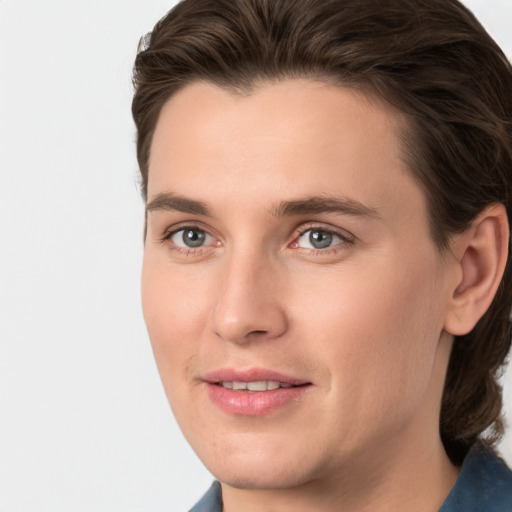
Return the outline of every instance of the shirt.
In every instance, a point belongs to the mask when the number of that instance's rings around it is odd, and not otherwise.
[[[469,452],[464,461],[457,480],[446,500],[438,512],[512,512],[512,472],[501,459],[496,456],[491,450],[477,445]],[[219,482],[214,482],[210,488],[202,498],[189,512],[222,512],[222,502],[221,487]]]

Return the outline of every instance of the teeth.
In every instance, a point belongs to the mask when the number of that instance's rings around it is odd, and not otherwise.
[[[247,383],[247,389],[250,391],[266,391],[267,389],[267,382],[263,381],[259,382],[251,382]]]
[[[292,384],[288,383],[282,383],[275,381],[263,381],[247,382],[235,381],[231,382],[229,381],[225,381],[220,383],[224,388],[236,390],[261,391],[267,391],[274,390],[280,388],[289,388],[293,386]]]

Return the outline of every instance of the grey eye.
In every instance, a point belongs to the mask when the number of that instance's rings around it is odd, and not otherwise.
[[[179,247],[190,248],[195,248],[203,246],[205,243],[209,243],[212,237],[205,232],[205,231],[198,228],[185,228],[175,232],[172,236],[171,240],[175,245]]]
[[[299,247],[309,249],[324,249],[343,242],[343,240],[339,235],[320,229],[310,229],[305,232],[299,237],[298,242]]]
[[[311,231],[309,236],[309,240],[312,246],[318,249],[329,247],[331,245],[333,237],[331,233],[328,233],[324,231]]]

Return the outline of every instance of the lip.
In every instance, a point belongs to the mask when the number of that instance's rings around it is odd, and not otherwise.
[[[256,368],[245,370],[239,370],[224,368],[207,373],[203,378],[210,400],[223,411],[231,415],[252,416],[260,416],[269,414],[293,402],[298,403],[302,395],[312,388],[312,384],[307,380],[267,369]],[[274,381],[288,384],[294,387],[283,388],[267,391],[240,391],[224,388],[220,383],[234,381],[245,382]]]
[[[203,376],[203,380],[209,383],[214,384],[221,382],[239,381],[244,382],[269,381],[275,381],[289,384],[297,386],[308,384],[309,380],[287,375],[283,373],[268,369],[260,368],[253,368],[245,370],[241,370],[230,368],[224,368],[209,372]]]

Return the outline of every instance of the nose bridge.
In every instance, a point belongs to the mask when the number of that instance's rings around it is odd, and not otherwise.
[[[278,337],[287,329],[287,322],[285,312],[278,296],[279,281],[278,277],[279,269],[270,256],[253,248],[248,250],[231,250],[224,262],[224,270],[213,314],[213,328],[216,335],[224,340],[237,343],[245,343],[254,338],[263,339],[269,339]]]

